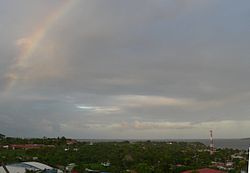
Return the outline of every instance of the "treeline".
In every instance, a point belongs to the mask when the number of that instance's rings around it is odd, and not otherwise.
[[[0,134],[0,145],[4,145],[19,144],[36,144],[53,145],[61,145],[66,144],[67,139],[65,137],[49,138],[45,137],[41,138],[25,138],[9,137],[5,137],[5,135]]]

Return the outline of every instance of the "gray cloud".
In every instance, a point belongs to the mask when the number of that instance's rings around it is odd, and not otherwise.
[[[25,4],[17,1],[4,1],[0,3],[1,38],[0,43],[0,131],[13,136],[68,136],[80,138],[164,138],[168,137],[181,138],[205,137],[209,129],[214,128],[219,137],[243,137],[249,135],[244,131],[234,127],[241,124],[247,132],[248,127],[250,95],[249,84],[250,63],[249,54],[249,2],[236,2],[232,0],[215,1],[195,0],[119,1],[115,0],[97,1],[75,1],[72,8],[64,12],[45,29],[44,33],[29,57],[21,59],[22,63],[18,65],[16,59],[36,41],[32,40],[38,28],[43,28],[42,23],[50,18],[65,1],[50,1],[38,0]]]

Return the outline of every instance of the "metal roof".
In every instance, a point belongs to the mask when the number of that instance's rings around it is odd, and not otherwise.
[[[55,169],[47,165],[37,162],[23,162],[25,164],[39,169],[40,170],[50,169],[48,170],[53,169]]]
[[[9,170],[10,173],[24,173],[27,171],[25,170],[41,171],[46,170],[46,172],[51,172],[55,173],[53,172],[61,173],[62,171],[51,167],[47,165],[37,162],[20,162],[22,163],[18,163],[7,165],[6,164],[6,168]],[[3,167],[0,167],[0,173],[6,173]]]

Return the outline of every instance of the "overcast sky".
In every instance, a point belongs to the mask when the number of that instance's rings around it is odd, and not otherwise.
[[[51,137],[63,136],[77,138],[135,138],[146,139],[185,138],[208,138],[210,129],[214,129],[214,136],[220,138],[249,137],[250,123],[250,0],[120,0],[24,0],[0,0],[0,132],[9,136],[36,137],[46,136]]]

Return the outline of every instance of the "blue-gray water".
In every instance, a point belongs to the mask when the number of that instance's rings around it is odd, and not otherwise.
[[[226,148],[241,149],[248,150],[248,149],[250,146],[250,139],[214,139],[214,144],[216,148]],[[200,142],[208,146],[209,146],[209,140],[207,139],[188,139],[186,140],[176,140],[179,141],[196,142]]]
[[[214,139],[214,144],[216,148],[228,148],[239,149],[248,150],[248,149],[250,146],[250,139]],[[209,139],[167,139],[165,140],[150,140],[153,141],[172,141],[181,142],[179,141],[188,142],[200,142],[208,146],[209,146]],[[78,141],[86,141],[86,142],[90,141],[95,143],[96,142],[121,142],[127,140],[125,139],[81,139]],[[135,140],[137,139],[131,140],[131,139],[128,141],[146,141],[146,139],[144,140]]]

